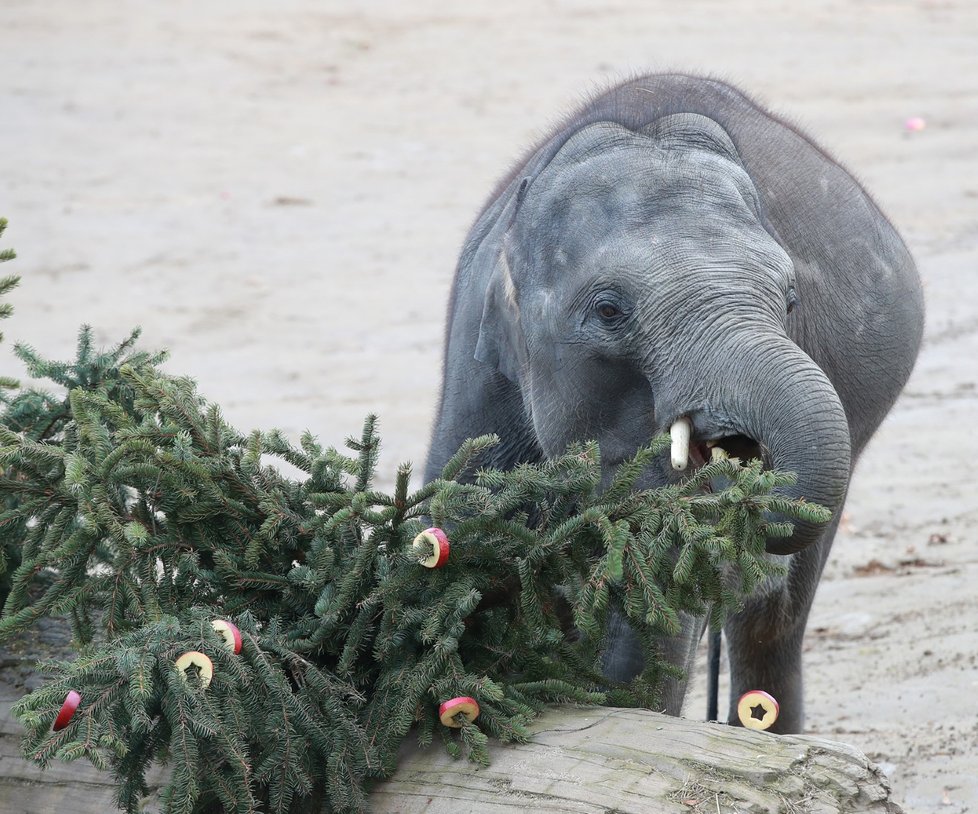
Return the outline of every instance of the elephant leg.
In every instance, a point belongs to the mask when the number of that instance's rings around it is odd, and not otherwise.
[[[778,719],[769,731],[780,733],[797,733],[802,731],[804,724],[802,653],[804,622],[788,630],[778,630],[773,635],[761,633],[756,624],[741,622],[739,615],[729,619],[724,631],[727,640],[731,686],[728,722],[740,726],[737,709],[739,699],[746,691],[762,690],[773,696],[778,702],[780,710]],[[750,611],[764,613],[771,609],[752,604]]]
[[[682,677],[667,676],[663,683],[659,711],[676,716],[681,714],[687,687],[693,671],[697,646],[705,626],[704,618],[681,614],[682,631],[678,636],[662,637],[658,639],[660,657],[668,664],[679,668],[684,672]],[[644,668],[645,664],[639,639],[620,609],[614,607],[609,614],[606,632],[605,647],[602,658],[602,670],[605,676],[615,682],[626,683],[638,676]]]
[[[791,556],[787,574],[770,590],[748,600],[743,610],[729,617],[724,627],[724,634],[727,640],[731,687],[728,722],[739,726],[737,703],[742,694],[751,690],[762,690],[774,696],[779,704],[779,718],[769,731],[780,733],[798,733],[804,730],[804,717],[802,651],[806,625],[820,577],[832,545],[842,512],[841,507],[821,538],[814,546]]]

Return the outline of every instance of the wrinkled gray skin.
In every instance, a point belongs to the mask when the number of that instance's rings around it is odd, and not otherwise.
[[[759,443],[766,466],[798,473],[798,485],[785,492],[830,507],[836,516],[824,527],[799,522],[790,540],[769,540],[768,552],[782,556],[789,575],[766,586],[725,626],[732,679],[730,720],[736,721],[736,700],[748,689],[764,689],[780,700],[781,716],[773,731],[796,732],[803,728],[801,643],[813,596],[835,533],[853,466],[910,375],[922,334],[923,300],[915,265],[899,235],[858,183],[809,139],[724,82],[682,75],[652,75],[628,82],[594,99],[550,136],[501,184],[477,220],[463,248],[449,309],[442,397],[426,468],[430,480],[466,438],[496,432],[503,438],[490,463],[503,468],[560,454],[574,440],[598,439],[606,481],[617,465],[683,415],[692,419],[694,442],[743,436]],[[609,628],[604,670],[611,679],[628,680],[642,668],[634,637],[618,617]],[[663,643],[668,658],[689,673],[703,621],[689,618],[683,636]],[[647,473],[641,487],[654,487],[680,479],[664,455],[661,467]],[[667,687],[664,711],[679,715],[686,682]]]

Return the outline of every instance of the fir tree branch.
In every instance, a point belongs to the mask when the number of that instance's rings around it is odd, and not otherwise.
[[[312,794],[320,794],[333,811],[363,811],[366,781],[391,772],[401,743],[414,727],[423,743],[438,733],[449,750],[485,762],[489,737],[509,742],[527,738],[527,724],[545,705],[564,702],[651,706],[674,668],[660,661],[657,638],[676,632],[679,613],[708,614],[713,625],[779,569],[765,554],[766,537],[787,534],[792,517],[825,523],[827,511],[776,493],[791,477],[730,461],[709,463],[680,485],[652,491],[635,490],[642,473],[667,444],[658,438],[621,466],[604,493],[597,445],[577,445],[558,458],[505,471],[475,468],[481,454],[499,441],[491,436],[467,441],[435,481],[410,492],[410,467],[401,466],[392,496],[373,489],[379,444],[373,415],[345,453],[323,446],[308,432],[294,445],[276,431],[240,433],[198,394],[192,381],[159,371],[160,356],[135,351],[135,333],[111,351],[98,352],[83,328],[74,363],[51,363],[26,347],[18,350],[31,371],[69,390],[62,400],[25,390],[11,401],[0,422],[0,540],[20,555],[0,624],[0,638],[29,627],[45,614],[69,615],[81,648],[75,660],[56,664],[52,682],[18,702],[27,753],[38,762],[85,757],[116,775],[120,806],[135,813],[146,790],[145,773],[154,761],[167,760],[174,770],[162,796],[165,811],[288,811]],[[607,617],[616,606],[629,618],[647,659],[644,674],[625,686],[602,678],[600,658]],[[442,568],[424,569],[411,545],[428,517],[451,537],[451,553]],[[450,732],[439,721],[439,704],[458,695],[477,699],[482,714]],[[214,676],[206,687],[176,670],[174,661],[187,650],[207,654]],[[54,734],[49,725],[69,688],[82,693],[82,706],[66,729]],[[242,635],[240,652],[231,651],[210,624],[230,619]],[[285,477],[270,461],[277,458],[300,470],[298,478]],[[715,495],[701,491],[710,480],[730,484]]]

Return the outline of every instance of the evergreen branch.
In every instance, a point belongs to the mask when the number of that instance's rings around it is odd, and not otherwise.
[[[660,437],[620,466],[604,493],[597,445],[575,445],[564,456],[507,471],[475,468],[495,436],[468,440],[435,480],[411,492],[409,465],[400,467],[392,496],[373,488],[380,443],[372,415],[346,453],[323,446],[308,432],[294,445],[278,431],[239,433],[198,394],[192,381],[160,372],[160,357],[135,350],[136,333],[110,351],[96,351],[89,329],[82,329],[74,362],[55,363],[22,346],[18,352],[31,371],[68,390],[62,400],[25,390],[9,403],[0,423],[0,542],[15,553],[0,638],[28,628],[44,615],[64,613],[85,646],[75,660],[53,666],[54,680],[18,703],[28,755],[39,763],[84,757],[116,776],[120,806],[138,811],[151,763],[166,759],[173,769],[161,799],[165,811],[287,811],[316,794],[334,811],[364,811],[366,780],[392,772],[400,744],[414,727],[422,744],[439,736],[450,752],[485,762],[488,739],[525,741],[530,720],[547,704],[566,702],[651,706],[675,669],[659,660],[658,638],[677,632],[679,613],[707,614],[715,625],[751,591],[780,571],[765,553],[767,538],[790,535],[792,519],[826,523],[829,512],[778,493],[791,476],[729,461],[710,462],[681,484],[647,492],[634,487],[667,442]],[[646,656],[646,669],[635,681],[620,686],[600,676],[601,650],[609,615],[626,616]],[[442,568],[424,569],[412,548],[413,537],[433,521],[451,537],[451,553]],[[438,705],[455,696],[471,696],[481,705],[480,717],[450,731],[440,724]],[[207,654],[215,672],[207,687],[177,670],[173,661],[188,650]],[[67,728],[55,734],[49,724],[68,688],[82,693],[83,705]],[[240,630],[241,650],[233,653],[210,624],[229,619]],[[287,461],[300,475],[286,478],[268,459]],[[715,495],[701,491],[708,482],[727,482]]]

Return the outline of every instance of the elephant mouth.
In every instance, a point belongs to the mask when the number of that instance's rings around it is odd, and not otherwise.
[[[682,472],[691,469],[693,473],[709,462],[719,457],[738,459],[745,464],[752,460],[759,460],[764,468],[770,468],[771,457],[766,447],[761,443],[746,435],[737,433],[721,436],[706,437],[693,433],[693,425],[689,418],[684,417],[673,423],[670,430],[672,441],[671,457],[673,469]]]
[[[695,471],[718,456],[739,459],[743,464],[755,459],[761,461],[765,469],[770,465],[769,456],[765,454],[765,449],[760,443],[745,435],[737,434],[713,439],[691,439],[688,448],[688,460],[691,470]]]
[[[738,434],[704,442],[702,446],[708,451],[711,457],[718,450],[730,458],[738,458],[744,463],[756,459],[761,461],[766,466],[768,461],[761,444],[748,436]]]

